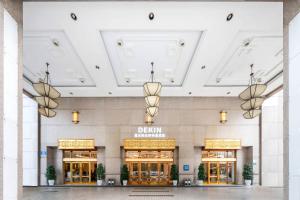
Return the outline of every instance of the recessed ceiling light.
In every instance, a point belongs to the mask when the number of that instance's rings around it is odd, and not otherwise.
[[[183,47],[185,44],[183,40],[180,40],[179,43],[179,45]]]
[[[173,78],[169,80],[171,81],[169,82],[174,83],[175,82]]]
[[[228,21],[230,21],[233,17],[233,13],[232,13],[228,14],[228,15],[226,19]]]
[[[95,67],[98,71],[100,68],[97,64]]]
[[[204,64],[201,68],[201,69],[205,69],[206,67]]]
[[[111,93],[113,92],[108,92],[109,95],[113,94]]]
[[[250,42],[250,40],[246,40],[245,42],[244,40],[244,45],[245,47],[249,46]]]
[[[152,12],[150,13],[149,14],[149,20],[153,20],[154,18],[154,13]]]
[[[118,46],[123,46],[123,41],[122,40],[118,40],[117,43]]]
[[[232,93],[230,92],[229,90],[226,94],[228,95]]]
[[[75,13],[72,13],[70,14],[71,18],[75,21],[77,21],[77,17]]]
[[[73,95],[73,92],[69,92],[70,95]]]
[[[79,80],[83,85],[85,83],[85,79],[83,78],[79,78]]]
[[[189,95],[193,94],[191,93],[193,92],[189,92]]]
[[[53,39],[52,42],[54,46],[59,47],[59,41],[57,39]]]

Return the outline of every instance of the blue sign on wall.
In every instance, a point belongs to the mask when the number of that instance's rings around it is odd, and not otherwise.
[[[189,171],[189,165],[185,164],[183,166],[183,170],[185,171]]]
[[[40,157],[44,158],[47,157],[47,151],[45,150],[41,150],[40,153]]]

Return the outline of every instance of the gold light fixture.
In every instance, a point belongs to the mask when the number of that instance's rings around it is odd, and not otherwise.
[[[159,102],[160,98],[160,94],[162,86],[163,85],[159,82],[154,82],[154,70],[153,68],[154,64],[155,63],[151,62],[151,71],[150,82],[146,82],[143,86],[144,90],[144,94],[146,103],[146,111],[148,115],[152,118],[154,118],[158,113]]]
[[[220,112],[220,123],[225,124],[227,121],[227,112],[223,110],[221,111]]]
[[[34,97],[34,98],[40,106],[46,107],[52,109],[56,108],[58,105],[58,103],[50,98],[46,96],[38,96]]]
[[[46,63],[46,66],[45,77],[43,81],[40,80],[38,83],[33,83],[33,87],[37,93],[42,96],[38,96],[34,97],[39,106],[38,110],[40,114],[48,118],[56,116],[56,112],[52,110],[58,106],[58,104],[55,100],[60,97],[61,94],[52,86],[51,87],[50,74],[48,69],[49,67],[49,63]]]
[[[147,107],[146,110],[148,115],[152,117],[152,118],[155,117],[158,113],[158,107]]]
[[[153,117],[150,116],[147,112],[146,110],[145,115],[145,124],[150,125],[152,125],[154,122]]]
[[[79,119],[79,112],[77,111],[73,111],[72,114],[72,121],[74,124],[78,124],[80,122]]]
[[[52,99],[56,99],[60,97],[61,94],[52,86],[51,87],[50,74],[48,70],[49,64],[50,63],[46,63],[46,73],[45,77],[43,81],[39,81],[38,83],[33,83],[33,87],[38,94],[42,96],[46,96]]]
[[[151,73],[151,82],[148,82],[144,83],[143,87],[144,89],[144,96],[160,96],[161,88],[162,88],[162,84],[159,82],[154,82],[154,72],[153,67],[154,63],[152,61],[151,64],[152,68]]]
[[[243,115],[245,119],[252,119],[256,117],[261,114],[261,109],[253,109],[251,110],[250,110],[244,113]]]
[[[249,87],[244,90],[239,96],[239,97],[243,102],[241,105],[241,109],[245,111],[246,111],[243,115],[245,119],[252,119],[256,117],[261,113],[260,109],[264,101],[264,99],[261,95],[264,93],[267,88],[267,84],[260,84],[256,83],[256,79],[254,77],[253,68],[253,64],[250,65],[251,70],[250,77],[250,82]]]
[[[40,106],[38,110],[39,113],[44,116],[49,118],[54,117],[56,116],[56,112],[46,107]]]
[[[145,99],[147,106],[148,107],[158,107],[159,105],[159,101],[160,97],[158,96],[146,96]]]

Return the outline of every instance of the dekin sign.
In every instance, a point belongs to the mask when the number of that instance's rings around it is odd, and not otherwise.
[[[134,137],[137,138],[165,138],[166,136],[166,134],[162,132],[162,128],[160,127],[138,127],[138,132],[134,134]]]

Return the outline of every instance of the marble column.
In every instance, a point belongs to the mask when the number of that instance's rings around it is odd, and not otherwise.
[[[0,153],[1,157],[0,166],[0,199],[7,200],[15,200],[22,199],[22,89],[23,91],[22,84],[23,65],[22,61],[23,53],[23,48],[22,43],[23,39],[22,6],[23,5],[21,0],[1,0],[0,3],[0,79]]]
[[[283,170],[284,168],[284,187],[285,191],[284,196],[286,200],[296,200],[300,199],[300,192],[299,188],[300,182],[300,151],[299,147],[300,141],[300,128],[299,119],[300,104],[299,106],[300,98],[300,81],[299,77],[300,71],[300,21],[300,0],[286,0],[284,3],[284,121],[284,156],[283,154],[284,162]]]

